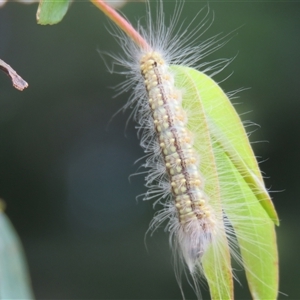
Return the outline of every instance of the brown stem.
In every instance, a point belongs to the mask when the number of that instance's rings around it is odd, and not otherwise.
[[[146,49],[151,49],[151,48],[141,35],[136,31],[130,23],[115,10],[107,4],[102,0],[89,0],[96,6],[107,16],[121,29],[139,46],[143,49],[148,50]]]
[[[12,67],[0,59],[0,70],[4,71],[8,76],[10,76],[14,87],[19,90],[21,91],[26,88],[28,87],[28,83],[20,76],[17,73]]]

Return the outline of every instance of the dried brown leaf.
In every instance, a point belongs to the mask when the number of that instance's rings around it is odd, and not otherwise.
[[[17,73],[13,68],[2,60],[0,58],[0,69],[6,73],[11,79],[14,87],[19,90],[22,91],[26,88],[28,87],[28,83],[20,76]]]

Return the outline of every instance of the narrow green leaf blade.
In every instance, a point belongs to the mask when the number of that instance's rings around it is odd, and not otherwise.
[[[240,248],[242,263],[245,267],[247,277],[250,290],[254,299],[276,299],[278,287],[278,259],[275,233],[273,221],[278,225],[278,217],[267,191],[264,186],[262,177],[242,123],[226,95],[216,83],[209,77],[202,73],[190,68],[177,66],[170,67],[174,73],[176,86],[184,91],[183,107],[192,113],[193,124],[190,124],[190,130],[197,136],[203,136],[204,131],[209,132],[211,145],[213,153],[210,163],[217,166],[217,183],[214,182],[215,188],[219,187],[221,198],[219,204],[225,213],[227,221],[227,237],[230,243],[234,243],[231,227],[232,225]],[[202,262],[211,293],[212,299],[230,299],[234,297],[228,294],[230,283],[227,279],[229,267],[221,268],[222,254],[227,264],[229,259],[219,250],[223,248],[227,251],[225,243],[223,241],[218,245],[211,245],[217,248],[203,257]],[[200,170],[207,180],[205,185],[215,177],[214,168],[208,171],[207,161]],[[207,155],[205,147],[196,147],[202,159],[206,159]],[[205,190],[210,196],[212,194],[205,186]],[[202,140],[203,145],[208,140]],[[217,203],[213,203],[214,208]]]
[[[199,72],[198,76],[201,76],[201,86],[198,87],[203,91],[202,96],[205,107],[209,108],[209,121],[214,124],[210,124],[211,132],[221,144],[224,150],[228,155],[233,163],[243,176],[246,182],[252,185],[253,190],[255,190],[257,198],[275,224],[279,224],[278,216],[268,193],[266,189],[254,154],[249,142],[245,130],[239,117],[227,96],[217,84],[209,77],[204,74]]]
[[[0,210],[0,276],[1,280],[0,285],[0,299],[25,299],[29,300],[34,298],[31,288],[31,285],[26,262],[22,247],[18,237],[14,229],[6,215]]]
[[[218,176],[216,162],[213,149],[213,142],[207,126],[207,117],[202,102],[200,101],[201,97],[200,92],[195,81],[189,75],[186,68],[172,66],[171,69],[174,73],[175,77],[175,84],[178,89],[184,90],[182,104],[184,109],[192,114],[188,120],[187,128],[194,133],[193,142],[195,150],[200,154],[200,163],[199,167],[204,178],[209,178],[209,180],[205,180],[205,192],[209,197],[209,202],[212,206],[216,214],[222,219],[221,192]],[[225,229],[218,231],[218,238],[214,240],[214,244],[209,247],[201,260],[204,273],[208,283],[212,299],[233,299],[233,279],[231,265],[229,245],[225,233]]]
[[[211,298],[214,299],[234,299],[233,282],[233,277],[231,265],[229,246],[224,232],[224,235],[217,238],[222,239],[216,245],[212,245],[205,254],[202,259],[202,263],[205,276],[210,290]]]
[[[228,171],[220,175],[221,182],[227,182],[222,177],[234,178],[238,183],[229,189],[224,185],[221,190],[223,199],[229,198],[232,194],[241,195],[235,199],[235,206],[237,207],[239,218],[236,218],[236,213],[224,206],[225,212],[232,224],[237,238],[249,286],[253,299],[276,299],[278,288],[278,257],[274,224],[261,205],[255,205],[256,201],[255,195],[231,161],[229,157],[224,153],[218,152],[218,165],[220,169]],[[248,220],[246,223],[241,220]]]
[[[216,138],[221,144],[224,150],[230,157],[232,161],[239,170],[247,182],[252,185],[252,188],[255,192],[259,201],[275,224],[279,224],[278,216],[268,193],[264,185],[262,177],[254,154],[248,140],[247,135],[240,119],[227,96],[217,84],[208,76],[191,68],[187,68],[195,81],[197,81],[198,88],[201,92],[201,100],[206,111],[208,125],[210,129],[211,135],[216,137]]]
[[[37,13],[37,20],[38,24],[43,25],[51,25],[59,23],[62,20],[66,13],[68,9],[71,0],[40,0],[40,1]]]

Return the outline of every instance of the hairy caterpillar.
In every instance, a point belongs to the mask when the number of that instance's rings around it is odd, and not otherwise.
[[[144,140],[142,145],[146,152],[155,153],[157,148],[160,153],[152,167],[150,163],[149,167],[155,168],[154,172],[149,173],[146,185],[150,188],[162,187],[162,191],[166,188],[170,195],[170,203],[166,206],[168,214],[175,214],[175,217],[171,217],[172,221],[169,227],[174,227],[177,232],[175,236],[184,258],[191,272],[193,272],[196,260],[203,255],[214,231],[215,217],[211,214],[211,210],[204,192],[202,176],[198,168],[199,163],[199,159],[197,154],[193,148],[193,138],[191,133],[186,127],[186,118],[185,113],[181,106],[181,97],[179,92],[175,90],[174,81],[172,75],[168,70],[166,64],[161,56],[158,52],[147,52],[140,60],[142,75],[145,81],[151,115],[149,123],[153,123],[155,127],[153,137]],[[162,172],[153,177],[160,162]],[[175,212],[172,212],[173,208],[169,209],[169,205],[175,206]],[[152,124],[148,131],[153,131]],[[144,129],[148,129],[145,125]]]
[[[197,298],[201,298],[198,278],[204,274],[208,282],[213,299],[233,299],[232,273],[230,254],[245,267],[252,296],[256,299],[266,297],[273,299],[277,294],[277,278],[276,267],[277,251],[274,245],[275,239],[273,221],[277,224],[278,220],[248,141],[244,128],[240,125],[240,121],[222,90],[207,76],[188,67],[196,66],[213,75],[222,70],[231,60],[222,59],[209,63],[201,62],[204,57],[217,50],[227,42],[226,37],[221,38],[214,36],[199,44],[193,41],[209,28],[209,11],[194,30],[191,25],[198,20],[198,14],[185,29],[182,24],[178,26],[179,19],[183,6],[183,2],[176,2],[173,19],[166,25],[162,2],[157,3],[157,15],[152,15],[149,2],[145,28],[138,22],[138,33],[122,18],[107,9],[101,0],[93,0],[125,33],[116,31],[117,38],[126,56],[114,57],[116,63],[126,68],[127,81],[120,86],[121,90],[133,89],[133,94],[124,108],[134,107],[133,116],[138,123],[138,132],[141,137],[141,144],[146,154],[146,160],[143,166],[149,170],[145,178],[148,190],[144,196],[145,200],[155,199],[157,204],[161,205],[161,210],[156,213],[150,225],[151,231],[166,222],[166,228],[170,233],[170,244],[178,260],[175,264],[176,276],[181,288],[180,275],[183,267],[187,265],[187,273],[192,277]],[[263,272],[269,272],[267,278],[262,278]],[[264,259],[266,255],[270,256],[265,264]],[[236,250],[238,244],[241,255]],[[256,272],[261,266],[262,271]]]

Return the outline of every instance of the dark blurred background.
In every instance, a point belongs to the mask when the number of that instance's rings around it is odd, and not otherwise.
[[[127,102],[128,94],[114,98],[116,92],[113,88],[123,77],[110,74],[96,49],[117,53],[123,53],[106,29],[108,22],[101,12],[88,2],[74,2],[63,22],[54,26],[38,26],[35,19],[37,3],[29,6],[10,2],[0,10],[0,57],[18,71],[29,83],[29,88],[23,92],[15,90],[4,73],[0,74],[0,194],[7,204],[7,212],[23,243],[28,261],[36,299],[180,299],[181,295],[174,276],[167,234],[162,230],[147,239],[147,250],[144,243],[144,236],[153,215],[152,204],[135,200],[136,196],[145,191],[143,176],[128,177],[138,169],[139,164],[133,165],[143,154],[136,136],[135,123],[131,122],[124,128],[130,112],[110,117]],[[281,226],[277,229],[280,255],[280,292],[279,299],[300,299],[299,180],[300,84],[300,2],[229,2],[211,2],[210,7],[215,13],[215,20],[206,37],[222,32],[227,33],[239,27],[237,35],[223,48],[207,59],[238,56],[216,80],[221,80],[234,71],[233,75],[221,85],[226,92],[242,87],[252,87],[240,94],[236,108],[241,113],[250,112],[241,118],[260,124],[261,128],[251,135],[251,141],[264,141],[252,144],[266,176],[266,185],[273,191],[272,196],[281,220]],[[121,10],[133,22],[146,13],[144,3],[130,3]],[[187,2],[182,17],[189,20],[206,2]],[[250,299],[248,289],[242,278],[242,286],[237,285],[237,299]],[[166,14],[170,14],[175,3],[167,2],[165,6]],[[186,286],[186,296],[192,300],[195,294]],[[204,287],[203,295],[206,300],[209,294]]]

